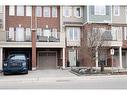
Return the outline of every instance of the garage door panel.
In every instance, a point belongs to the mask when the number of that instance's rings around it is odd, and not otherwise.
[[[40,52],[39,55],[39,69],[56,69],[56,53],[54,52]]]

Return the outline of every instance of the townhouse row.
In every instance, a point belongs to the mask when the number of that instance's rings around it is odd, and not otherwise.
[[[101,34],[105,36],[108,40],[106,40],[104,44],[104,49],[100,56],[97,50],[95,54],[97,58],[93,66],[97,68],[100,66],[99,61],[102,60],[105,62],[105,67],[111,67],[112,65],[110,53],[110,49],[113,48],[115,49],[115,53],[113,57],[113,66],[119,68],[127,68],[127,6],[91,6],[93,5],[87,6],[31,6],[25,6],[27,5],[22,6],[18,5],[19,6],[4,6],[0,6],[0,70],[2,70],[3,59],[7,59],[9,54],[14,53],[25,53],[29,59],[29,70],[44,69],[51,69],[64,68],[68,67],[68,62],[70,67],[77,67],[76,63],[79,62],[81,67],[82,66],[88,67],[89,65],[87,57],[84,57],[85,52],[80,51],[82,47],[83,49],[84,41],[88,39],[86,33],[91,31],[95,32],[96,31],[101,31]],[[109,33],[110,35],[112,37],[109,37]]]

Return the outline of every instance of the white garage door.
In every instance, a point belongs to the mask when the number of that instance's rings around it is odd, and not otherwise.
[[[56,69],[56,52],[39,52],[39,69]]]

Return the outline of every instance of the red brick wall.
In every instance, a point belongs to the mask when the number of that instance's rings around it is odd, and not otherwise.
[[[31,29],[31,17],[29,16],[16,16],[16,5],[15,8],[15,16],[9,16],[9,6],[6,6],[6,15],[5,13],[6,17],[6,23],[5,21],[6,25],[6,29],[7,31],[9,27],[18,27],[19,24],[21,24],[21,26],[25,28],[29,28],[30,27]],[[38,20],[37,26],[40,28],[46,28],[46,24],[47,26],[48,24],[49,28],[57,28],[59,32],[60,30],[60,8],[61,7],[57,6],[57,18],[55,17],[43,17],[43,6],[42,9],[42,17],[37,17],[37,22]],[[25,9],[27,8],[24,8],[24,14],[26,14],[26,13]],[[51,14],[53,12],[50,10]],[[51,9],[53,7],[49,8]]]

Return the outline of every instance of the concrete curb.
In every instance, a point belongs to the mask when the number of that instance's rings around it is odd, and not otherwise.
[[[84,80],[90,80],[99,79],[97,80],[106,78],[109,79],[114,79],[119,78],[117,79],[122,78],[127,78],[127,75],[109,75],[105,76],[85,76],[77,77],[79,76],[75,77],[32,77],[18,78],[12,78],[4,79],[6,78],[0,79],[0,82],[62,82],[69,81]]]

